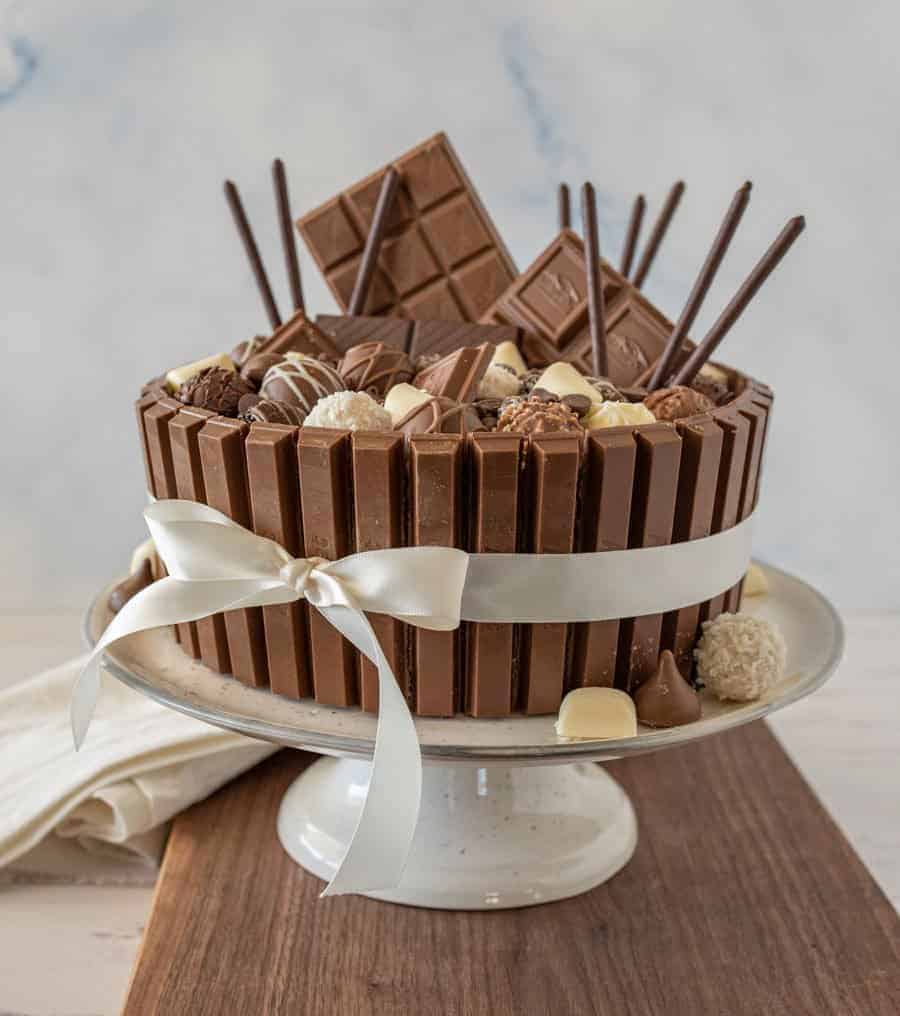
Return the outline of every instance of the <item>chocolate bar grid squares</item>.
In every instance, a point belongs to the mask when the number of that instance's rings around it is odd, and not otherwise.
[[[477,319],[516,278],[516,267],[473,188],[446,136],[440,133],[392,163],[402,177],[387,223],[386,235],[363,313],[370,315],[390,314],[410,318]],[[297,226],[341,307],[347,309],[381,184],[388,167],[383,168],[298,220]]]

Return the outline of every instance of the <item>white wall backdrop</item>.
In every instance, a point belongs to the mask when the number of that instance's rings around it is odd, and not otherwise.
[[[900,606],[900,569],[897,387],[900,357],[897,233],[900,214],[896,5],[722,0],[707,3],[617,2],[374,3],[365,5],[109,0],[26,0],[5,8],[0,0],[0,341],[6,356],[0,412],[0,540],[2,605],[79,604],[122,565],[142,533],[143,478],[131,405],[140,382],[164,368],[230,346],[266,324],[222,198],[221,180],[230,174],[241,186],[283,305],[288,306],[268,171],[273,155],[286,158],[295,212],[304,210],[440,128],[448,131],[521,267],[527,264],[555,230],[555,183],[592,178],[601,192],[603,249],[617,258],[629,202],[639,189],[649,196],[652,216],[671,181],[683,176],[689,188],[646,290],[670,315],[677,313],[731,194],[744,179],[754,180],[754,199],[694,334],[701,331],[790,214],[806,212],[808,230],[723,347],[721,356],[769,382],[778,394],[757,541],[759,555],[819,584],[843,606]],[[308,304],[323,313],[334,307],[309,258],[303,260]]]

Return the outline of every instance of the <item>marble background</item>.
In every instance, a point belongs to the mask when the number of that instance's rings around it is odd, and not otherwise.
[[[521,267],[527,264],[555,230],[555,183],[592,178],[600,190],[604,251],[617,259],[628,205],[637,190],[647,193],[653,213],[674,178],[688,180],[687,194],[647,286],[648,295],[675,316],[732,192],[746,177],[754,181],[754,199],[695,333],[702,330],[790,214],[806,212],[808,231],[727,341],[721,355],[772,384],[778,395],[757,540],[758,555],[816,582],[842,606],[900,608],[896,375],[900,365],[895,229],[899,218],[895,5],[721,0],[715,3],[491,3],[267,4],[24,0],[11,6],[0,2],[0,339],[7,359],[0,411],[0,561],[5,577],[0,606],[77,605],[124,563],[140,538],[143,481],[131,407],[138,384],[165,366],[227,348],[265,323],[221,195],[226,174],[240,184],[286,307],[268,168],[273,155],[286,159],[295,211],[312,205],[440,128],[448,131]],[[321,312],[333,306],[308,257],[304,264],[308,303]]]

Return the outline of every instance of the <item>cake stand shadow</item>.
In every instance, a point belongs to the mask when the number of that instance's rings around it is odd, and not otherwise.
[[[761,701],[726,705],[703,693],[703,717],[693,724],[669,730],[640,729],[634,738],[571,742],[555,735],[555,717],[416,719],[424,764],[421,816],[407,867],[399,888],[371,896],[391,902],[448,909],[498,909],[531,905],[576,895],[607,881],[629,861],[637,842],[637,821],[630,801],[621,787],[596,763],[682,745],[745,724],[793,703],[818,689],[836,668],[843,650],[843,628],[835,608],[811,586],[775,568],[764,567],[770,586],[768,595],[746,601],[745,609],[779,624],[789,649],[786,678]],[[278,833],[285,850],[306,869],[324,880],[331,879],[347,848],[365,799],[376,726],[376,717],[358,710],[324,707],[310,700],[293,701],[242,685],[185,656],[167,628],[131,636],[105,652],[104,669],[125,684],[167,706],[217,726],[288,747],[310,750],[328,756],[311,765],[287,791],[279,812]],[[106,587],[90,606],[84,623],[87,640],[93,645],[109,620]]]

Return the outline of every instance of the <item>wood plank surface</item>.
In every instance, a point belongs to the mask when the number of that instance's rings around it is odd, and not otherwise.
[[[357,897],[317,900],[322,884],[288,859],[275,838],[275,816],[284,789],[314,756],[284,751],[176,820],[125,1010],[126,1016],[245,1013],[362,1014],[372,1013],[525,1014],[568,1013],[811,1016],[878,1016],[900,1012],[900,919],[765,725],[758,723],[695,745],[610,764],[609,771],[625,786],[636,806],[641,832],[633,861],[608,884],[574,899],[516,911],[466,913],[404,908]]]

